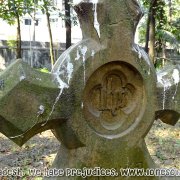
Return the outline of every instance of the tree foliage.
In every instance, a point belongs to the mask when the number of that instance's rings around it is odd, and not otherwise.
[[[145,49],[148,54],[149,54],[150,58],[156,66],[158,65],[163,66],[165,62],[169,57],[167,59],[167,49],[173,49],[173,52],[179,52],[180,30],[179,24],[180,20],[180,13],[179,9],[180,1],[178,0],[141,0],[141,3],[144,5],[145,9],[145,13],[146,19],[141,25],[139,29],[140,39],[139,43],[145,43]]]
[[[25,0],[27,1],[21,0],[4,0],[0,1],[0,18],[6,21],[8,24],[12,25],[17,24],[17,36],[16,45],[17,43],[16,52],[16,58],[21,58],[21,31],[20,22],[20,18],[24,15],[29,11],[31,11],[33,2],[32,0]]]
[[[70,14],[70,10],[72,6],[72,0],[67,0],[65,1],[66,9],[64,12],[56,6],[55,1],[53,0],[1,0],[0,3],[0,18],[6,21],[8,24],[17,26],[17,41],[16,39],[17,47],[16,45],[17,54],[16,58],[21,58],[21,28],[20,23],[21,17],[22,17],[27,14],[29,14],[34,21],[33,21],[34,23],[35,19],[36,12],[40,10],[42,13],[46,15],[48,31],[49,31],[50,47],[50,51],[51,63],[52,67],[54,63],[55,62],[53,48],[53,40],[52,36],[50,18],[51,14],[55,14],[57,15],[65,21],[68,31],[67,36],[69,37],[67,40],[67,45],[70,46],[71,42],[71,36],[70,38],[71,30],[71,23],[72,21],[75,26],[77,24],[77,20],[76,16]],[[33,38],[34,40],[35,38],[35,32]]]
[[[155,32],[154,36],[155,40],[154,47],[158,51],[162,51],[163,48],[167,48],[167,43],[169,44],[168,47],[172,44],[172,47],[177,49],[179,48],[180,32],[180,24],[179,26],[180,18],[180,13],[179,9],[180,1],[178,0],[143,0],[141,1],[145,7],[145,11],[147,19],[147,24],[144,22],[140,28],[140,43],[145,42],[145,38],[143,37],[147,37],[146,40],[146,47],[149,43],[149,39],[150,33],[147,29],[151,26],[148,23],[148,19],[152,16],[155,20],[154,24],[155,26]],[[147,36],[144,35],[147,33]]]

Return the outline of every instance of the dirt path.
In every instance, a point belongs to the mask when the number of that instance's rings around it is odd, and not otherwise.
[[[40,180],[43,178],[32,178],[28,177],[28,169],[33,168],[42,169],[50,167],[55,157],[56,153],[60,147],[59,143],[50,131],[47,131],[37,135],[31,139],[24,145],[21,148],[6,138],[4,135],[0,134],[0,168],[9,167],[7,168],[17,167],[21,167],[25,175],[24,179],[31,179]],[[180,120],[175,127],[170,126],[160,122],[161,121],[156,121],[153,126],[146,138],[146,142],[150,153],[155,162],[161,167],[168,168],[176,168],[180,169]]]

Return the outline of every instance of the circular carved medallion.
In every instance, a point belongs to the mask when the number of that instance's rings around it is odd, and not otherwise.
[[[99,134],[104,135],[119,135],[128,131],[131,131],[134,125],[137,124],[140,120],[144,110],[144,106],[145,98],[144,94],[143,81],[141,76],[139,72],[131,65],[124,62],[119,61],[117,62],[112,62],[104,65],[96,70],[91,76],[88,80],[85,88],[84,97],[84,109],[86,120],[89,126],[93,129]]]

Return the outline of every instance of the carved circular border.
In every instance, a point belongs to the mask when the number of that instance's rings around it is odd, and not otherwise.
[[[97,69],[90,77],[87,82],[84,92],[84,111],[85,119],[89,127],[100,136],[113,138],[118,137],[131,132],[141,119],[145,110],[145,93],[143,79],[139,72],[131,65],[127,63],[120,61],[114,61],[106,64]]]

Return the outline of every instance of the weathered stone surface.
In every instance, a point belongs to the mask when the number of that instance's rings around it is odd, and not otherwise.
[[[55,135],[62,141],[62,136],[71,137],[72,132],[82,144],[80,145],[76,144],[68,148],[66,144],[62,145],[54,163],[53,167],[60,168],[81,168],[85,167],[90,168],[98,167],[109,168],[114,168],[118,171],[120,167],[138,167],[138,163],[142,168],[155,167],[155,166],[147,150],[143,139],[150,128],[154,120],[156,107],[156,75],[153,66],[144,51],[134,44],[134,32],[135,26],[133,18],[138,19],[141,14],[138,5],[135,1],[128,1],[116,0],[114,1],[100,1],[97,5],[93,3],[83,2],[76,6],[76,10],[78,14],[81,24],[84,38],[80,43],[72,47],[60,57],[59,61],[54,68],[54,72],[62,71],[64,66],[71,62],[73,67],[72,78],[69,84],[69,88],[74,90],[74,96],[75,100],[74,111],[70,119],[64,123],[61,127],[54,130]],[[93,14],[97,10],[97,20],[100,26],[94,24],[95,14]],[[65,179],[78,179],[78,177],[62,177]],[[97,179],[110,179],[110,177],[98,177]],[[61,74],[60,79],[67,82]],[[112,179],[124,179],[119,177],[112,177]],[[95,177],[88,177],[88,179],[96,179]],[[64,131],[64,129],[71,129],[71,131]],[[97,8],[94,12],[92,7]]]
[[[156,115],[156,119],[160,118],[163,122],[171,125],[175,125],[178,120],[179,120],[180,116],[180,85],[179,87],[180,79],[180,65],[176,64],[177,65],[171,64],[169,64],[162,69],[162,70],[157,73],[157,80],[158,78],[157,85],[158,107],[157,108]]]
[[[16,60],[5,72],[1,73],[0,78],[4,85],[0,87],[0,131],[9,138],[19,145],[23,144],[30,138],[36,134],[45,130],[50,129],[61,123],[65,121],[66,115],[62,120],[60,113],[57,106],[57,108],[49,118],[49,116],[53,104],[58,93],[58,88],[52,81],[51,75],[46,73],[42,73],[36,70],[34,70],[28,65],[20,60]],[[48,123],[45,122],[49,119]]]
[[[154,168],[155,165],[148,152],[144,141],[144,138],[150,129],[155,118],[155,112],[162,109],[157,109],[158,104],[157,99],[156,75],[154,67],[146,54],[138,45],[134,44],[134,34],[137,23],[142,14],[137,1],[133,0],[101,0],[97,3],[93,3],[89,1],[84,1],[75,7],[80,21],[83,33],[83,40],[70,48],[62,54],[53,68],[51,75],[55,77],[55,84],[51,82],[50,74],[44,75],[42,83],[33,79],[34,75],[34,70],[29,71],[25,65],[23,73],[31,74],[21,81],[17,80],[13,81],[15,85],[9,85],[7,89],[3,90],[3,94],[0,101],[2,120],[6,119],[6,129],[11,122],[16,128],[12,127],[14,136],[17,128],[29,135],[28,128],[32,129],[32,119],[37,119],[37,112],[41,114],[40,125],[47,121],[47,117],[51,114],[50,119],[46,124],[48,128],[52,128],[55,135],[62,144],[54,163],[53,167],[58,169],[73,168],[82,169],[83,167],[92,168],[98,167],[108,169],[115,169],[114,177],[88,177],[85,179],[125,179],[118,174],[120,168]],[[71,177],[50,177],[50,179],[82,179],[82,177],[75,176]],[[17,78],[22,76],[16,65],[11,69],[6,72],[15,70]],[[127,177],[130,179],[149,179],[149,177]],[[37,132],[40,126],[36,124],[37,128],[33,131],[32,135]],[[43,104],[47,111],[41,112]],[[160,179],[157,177],[151,177],[151,179]],[[12,79],[12,76],[6,79]],[[6,77],[7,73],[2,77]],[[58,124],[54,123],[54,119]]]

